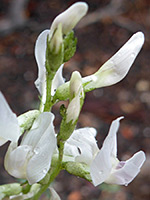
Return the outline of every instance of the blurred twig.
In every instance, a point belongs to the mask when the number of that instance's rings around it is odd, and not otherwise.
[[[27,6],[28,2],[28,0],[13,0],[9,2],[11,3],[10,4],[8,9],[8,13],[5,18],[3,18],[0,22],[0,33],[3,34],[12,32],[15,28],[19,27],[24,25],[26,21],[25,10]]]
[[[85,17],[82,20],[78,26],[78,28],[82,28],[88,25],[101,21],[102,19],[111,18],[115,16],[120,15],[126,11],[125,8],[124,4],[124,0],[111,0],[109,4],[106,6],[102,8],[99,8],[95,11],[89,14]]]
[[[99,9],[99,8],[95,11],[91,13],[84,17],[80,23],[79,24],[77,28],[82,28],[92,24],[97,23],[101,21],[106,19],[110,19],[112,21],[117,25],[128,30],[132,32],[134,32],[138,30],[142,29],[142,26],[141,26],[134,21],[131,20],[125,17],[121,16],[122,14],[126,13],[128,8],[127,8],[126,4],[127,2],[123,0],[111,0],[109,4],[105,7]]]

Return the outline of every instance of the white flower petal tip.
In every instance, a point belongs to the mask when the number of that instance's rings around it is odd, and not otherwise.
[[[54,31],[61,22],[62,25],[62,30],[63,34],[66,34],[72,30],[81,19],[82,18],[85,16],[88,10],[88,6],[87,3],[83,2],[79,2],[75,3],[70,7],[62,13],[56,17],[52,24],[51,29],[52,33],[49,34],[53,34]]]
[[[132,36],[133,40],[136,40],[138,42],[137,45],[137,47],[138,45],[140,49],[143,45],[145,40],[145,37],[142,31],[141,33],[140,31],[136,33]]]

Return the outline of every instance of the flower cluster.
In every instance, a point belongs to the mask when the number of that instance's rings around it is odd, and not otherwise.
[[[84,100],[86,92],[99,88],[112,85],[120,81],[125,77],[139,52],[144,42],[144,36],[142,32],[135,33],[120,50],[111,58],[95,73],[89,76],[83,78],[78,71],[73,72],[70,81],[65,83],[62,73],[64,63],[68,61],[75,53],[77,40],[74,35],[73,28],[87,12],[88,8],[87,4],[83,2],[79,2],[74,4],[64,12],[56,17],[51,26],[50,30],[44,30],[37,39],[35,47],[35,56],[38,67],[38,77],[35,84],[41,96],[41,100],[40,109],[27,112],[18,117],[14,114],[8,105],[2,93],[0,93],[0,146],[10,140],[10,144],[6,153],[4,161],[4,166],[8,173],[14,177],[27,180],[24,184],[6,185],[0,188],[0,199],[8,195],[12,200],[14,197],[38,199],[63,168],[70,173],[86,179],[91,182],[96,186],[104,182],[111,184],[128,185],[137,175],[145,160],[145,154],[142,150],[136,153],[126,161],[119,161],[117,157],[117,133],[120,121],[124,117],[120,117],[113,121],[108,134],[104,141],[101,149],[99,149],[96,139],[96,130],[90,127],[75,129]],[[53,125],[54,115],[51,111],[52,106],[58,101],[70,99],[67,109],[63,104],[60,108],[60,113],[62,117],[59,132],[56,133]],[[57,196],[56,192],[50,187],[51,196]],[[11,188],[8,193],[8,187]]]

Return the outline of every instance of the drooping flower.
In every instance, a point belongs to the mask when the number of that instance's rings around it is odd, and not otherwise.
[[[8,141],[17,142],[21,134],[20,129],[17,118],[16,114],[12,112],[12,111],[6,101],[2,93],[0,91],[0,146],[7,142]]]
[[[105,63],[104,63],[96,73],[90,76],[83,78],[83,83],[85,83],[90,82],[85,86],[85,90],[89,90],[92,88],[98,88],[108,86],[115,84],[120,81],[125,77],[142,47],[144,42],[144,35],[142,32],[138,32],[132,36],[120,49],[120,50]]]
[[[24,135],[20,145],[16,143],[12,142],[9,147],[6,154],[4,164],[5,168],[8,172],[8,173],[17,178],[23,178],[28,180],[29,184],[32,184],[37,182],[41,180],[47,173],[49,169],[51,164],[51,160],[53,152],[56,148],[56,140],[54,128],[53,123],[54,116],[52,113],[44,112],[43,114],[42,112],[34,122],[32,127],[30,131]]]
[[[119,161],[117,157],[117,139],[116,134],[119,127],[119,121],[123,118],[121,117],[113,121],[110,128],[108,135],[104,141],[102,148],[99,151],[95,138],[96,134],[96,130],[92,128],[86,128],[75,130],[71,136],[66,142],[64,152],[65,156],[64,158],[68,160],[73,161],[73,157],[75,162],[85,163],[89,167],[89,171],[92,179],[93,184],[96,186],[104,182],[111,184],[127,185],[136,177],[140,170],[145,160],[145,155],[143,151],[140,151],[134,154],[129,160],[125,161]]]

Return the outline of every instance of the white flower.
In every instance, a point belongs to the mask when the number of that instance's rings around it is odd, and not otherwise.
[[[96,130],[93,128],[86,128],[75,130],[69,139],[66,141],[64,151],[64,161],[73,161],[87,164],[92,180],[93,184],[96,186],[104,182],[111,184],[127,185],[136,177],[140,170],[145,160],[145,155],[143,151],[140,151],[134,154],[129,160],[125,161],[119,161],[117,157],[117,141],[116,134],[119,127],[119,121],[124,117],[120,117],[113,121],[110,128],[108,135],[104,141],[102,148],[99,151],[95,137],[96,135]]]
[[[5,168],[8,172],[8,173],[17,178],[23,178],[28,180],[29,184],[32,184],[37,182],[41,180],[47,173],[50,167],[51,163],[52,154],[56,147],[56,139],[53,124],[54,115],[52,113],[44,112],[43,114],[42,112],[34,122],[32,127],[30,131],[24,135],[20,145],[18,147],[17,143],[12,142],[10,145],[6,154],[4,164]]]
[[[93,88],[98,88],[112,85],[120,81],[125,77],[129,70],[135,59],[142,47],[144,42],[144,35],[142,32],[138,32],[132,36],[122,47],[118,52],[105,63],[102,66],[95,74],[88,76],[83,78],[83,83],[85,83],[90,82],[85,86],[85,90],[89,90]]]
[[[125,161],[119,161],[117,157],[117,141],[116,134],[119,127],[119,122],[122,117],[120,117],[113,121],[110,128],[108,135],[105,139],[102,147],[94,159],[90,167],[90,172],[93,183],[96,186],[104,182],[112,184],[124,185],[128,185],[137,175],[140,171],[140,169],[142,166],[145,160],[145,155],[143,151],[140,151],[133,155],[129,160]]]
[[[0,146],[9,141],[17,142],[21,134],[20,129],[17,118],[16,114],[12,112],[12,111],[6,101],[4,97],[0,91]]]

